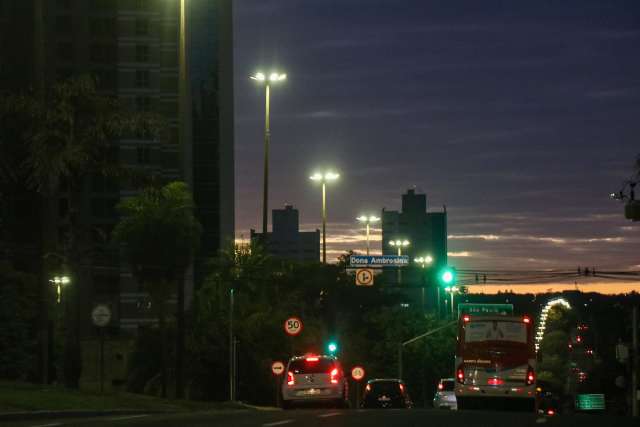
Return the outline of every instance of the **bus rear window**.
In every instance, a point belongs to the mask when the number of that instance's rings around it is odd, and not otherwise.
[[[472,321],[465,326],[465,343],[476,343],[490,341],[496,341],[511,342],[527,344],[527,331],[526,324],[521,322],[501,321]]]

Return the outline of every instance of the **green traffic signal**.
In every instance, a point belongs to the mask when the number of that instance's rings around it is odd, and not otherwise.
[[[327,346],[328,351],[332,354],[336,352],[337,350],[337,344],[334,342],[329,342]]]
[[[455,270],[454,270],[450,268],[446,268],[441,272],[440,276],[440,280],[443,285],[449,285],[454,284],[455,280]]]

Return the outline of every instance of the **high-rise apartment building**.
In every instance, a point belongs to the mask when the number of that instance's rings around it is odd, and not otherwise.
[[[447,220],[446,211],[440,212],[427,212],[427,198],[425,194],[417,194],[414,189],[409,189],[406,194],[402,194],[402,211],[390,211],[382,209],[382,254],[397,255],[397,249],[390,245],[390,241],[398,239],[408,241],[409,245],[402,249],[402,255],[409,255],[411,263],[417,257],[431,256],[433,260],[431,268],[438,269],[447,265]],[[415,280],[415,275],[405,274],[402,281]]]
[[[261,232],[257,233],[252,228],[250,238],[253,243],[265,243],[265,248],[267,252],[274,257],[297,261],[311,261],[318,262],[320,258],[320,230],[303,232],[299,231],[299,211],[290,205],[285,205],[284,209],[276,209],[272,210],[272,232],[267,233],[266,243]]]
[[[149,171],[168,180],[185,180],[191,185],[197,207],[196,214],[203,226],[202,244],[186,289],[187,301],[204,277],[204,260],[214,255],[226,241],[232,241],[234,236],[234,210],[232,0],[190,0],[186,2],[186,29],[187,75],[186,87],[187,104],[182,142],[179,124],[179,62],[180,0],[1,0],[0,8],[0,92],[47,86],[67,77],[90,74],[97,78],[99,88],[103,93],[115,96],[130,110],[157,113],[166,120],[168,130],[158,137],[148,138],[139,136],[115,141],[119,163]],[[139,325],[153,321],[146,295],[104,239],[117,223],[116,205],[121,198],[135,194],[136,189],[122,186],[96,175],[84,183],[81,215],[85,225],[93,230],[94,245],[103,247],[105,256],[94,256],[74,281],[81,294],[85,319],[94,303],[110,304],[114,316],[113,326],[132,331]],[[63,238],[68,194],[63,193],[58,201],[60,218],[60,237]],[[31,253],[38,253],[38,239],[20,242]]]

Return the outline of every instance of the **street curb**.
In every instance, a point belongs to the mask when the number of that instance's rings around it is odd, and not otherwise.
[[[277,411],[281,411],[282,409],[277,407],[267,406],[257,406],[244,403],[243,406],[247,407],[247,408],[259,411],[264,411],[268,412]]]
[[[150,410],[146,411],[136,410],[110,410],[100,411],[94,410],[90,411],[86,410],[68,410],[58,411],[41,410],[37,411],[21,412],[0,413],[0,423],[8,421],[42,419],[49,418],[53,419],[62,418],[83,418],[109,416],[124,415],[167,414],[173,413],[176,411],[170,411]]]

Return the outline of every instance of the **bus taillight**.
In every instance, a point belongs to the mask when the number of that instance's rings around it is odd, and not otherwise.
[[[456,377],[457,381],[462,384],[464,384],[464,370],[462,366],[463,365],[460,365],[457,370]]]
[[[535,383],[535,374],[534,369],[530,366],[529,366],[527,371],[526,380],[526,385],[531,385]]]

